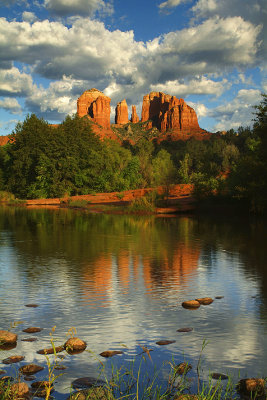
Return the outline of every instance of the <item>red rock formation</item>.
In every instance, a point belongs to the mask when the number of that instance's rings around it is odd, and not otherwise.
[[[137,123],[139,122],[139,118],[136,111],[136,107],[134,104],[132,107],[131,122],[133,123]]]
[[[83,116],[87,115],[95,122],[105,128],[110,128],[110,103],[111,99],[103,94],[102,92],[94,88],[84,92],[79,98],[77,102],[77,113],[79,117],[83,117]]]
[[[117,104],[115,112],[115,124],[119,124],[121,125],[126,124],[129,122],[128,115],[128,108],[126,100],[125,99],[123,100]]]
[[[196,113],[191,107],[187,105],[183,99],[179,99],[174,96],[167,95],[161,92],[152,92],[144,96],[142,110],[142,123],[148,120],[152,120],[152,125],[158,128],[162,134],[170,130],[174,133],[201,133],[204,131],[199,127]]]

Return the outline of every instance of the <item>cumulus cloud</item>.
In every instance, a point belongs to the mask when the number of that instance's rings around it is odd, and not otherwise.
[[[225,78],[220,81],[214,81],[204,76],[200,76],[190,80],[178,81],[180,80],[168,81],[163,84],[158,84],[150,86],[151,91],[159,91],[163,92],[180,97],[182,96],[186,96],[190,94],[205,94],[209,95],[220,96],[223,92],[229,88],[231,84]]]
[[[7,111],[8,111],[12,114],[20,114],[22,111],[21,107],[17,100],[14,98],[3,98],[5,99],[0,100],[0,108],[2,108]]]
[[[261,24],[263,28],[261,33],[261,37],[262,41],[261,46],[262,55],[265,54],[266,56],[267,49],[266,40],[265,40],[267,32],[266,24],[267,12],[267,4],[265,0],[254,0],[252,3],[251,0],[198,0],[195,5],[191,9],[194,14],[195,18],[207,19],[214,17],[215,15],[223,18],[239,16],[245,20],[257,25]]]
[[[72,15],[93,16],[96,12],[100,12],[102,14],[107,14],[109,15],[113,13],[113,8],[112,3],[102,0],[45,0],[44,3],[45,6],[52,14],[64,17],[67,16]]]
[[[33,86],[32,77],[26,73],[22,72],[16,67],[11,67],[13,68],[0,70],[0,96],[26,96],[30,94],[32,90]]]
[[[62,22],[45,20],[32,23],[26,22],[10,21],[0,17],[0,64],[6,65],[6,70],[0,70],[0,94],[11,97],[15,95],[26,96],[28,107],[41,110],[56,110],[60,113],[73,111],[73,101],[85,90],[91,87],[96,87],[112,97],[113,102],[119,101],[128,94],[127,103],[132,104],[139,103],[141,97],[151,89],[165,91],[180,96],[192,94],[207,94],[219,96],[229,84],[226,80],[213,80],[206,77],[212,74],[220,74],[235,67],[240,68],[254,65],[257,56],[258,44],[258,37],[261,27],[244,20],[240,17],[221,18],[217,16],[185,29],[163,35],[145,43],[135,40],[133,31],[108,30],[102,22],[80,17],[74,19],[71,26],[67,27]],[[33,73],[55,81],[47,89],[34,87],[31,76],[9,65],[10,59],[31,67]],[[63,86],[65,92],[64,96],[59,93]]]
[[[231,128],[237,128],[240,126],[247,126],[251,125],[253,118],[253,111],[254,113],[253,105],[257,105],[261,100],[261,94],[260,90],[254,89],[241,89],[233,100],[224,104],[223,104],[208,112],[209,116],[214,118],[219,122],[215,125],[214,129],[215,131],[222,130],[227,130]]]

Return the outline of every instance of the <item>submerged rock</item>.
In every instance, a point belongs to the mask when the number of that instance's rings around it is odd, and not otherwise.
[[[213,299],[208,297],[206,297],[202,298],[194,299],[197,301],[202,305],[208,305],[212,303],[213,301]]]
[[[38,304],[29,304],[25,305],[25,307],[35,308],[39,306]]]
[[[72,383],[72,387],[75,389],[85,389],[90,388],[94,386],[103,386],[105,383],[105,381],[96,378],[90,377],[83,377],[81,378],[75,379]]]
[[[177,342],[174,340],[159,340],[161,341],[158,341],[155,343],[161,346],[163,345],[167,345]]]
[[[47,389],[49,389],[49,381],[36,381],[38,382],[33,382],[31,385],[31,391],[35,398],[36,397],[46,397],[47,393]],[[53,385],[50,389],[50,393],[54,391]]]
[[[100,352],[100,356],[107,358],[114,356],[114,355],[123,354],[123,352],[121,351],[105,351],[101,353]]]
[[[36,338],[25,338],[21,339],[21,341],[26,342],[31,342],[38,341],[38,339]]]
[[[211,375],[212,379],[213,379],[220,380],[218,379],[224,380],[228,379],[228,376],[224,374],[220,373],[212,373]]]
[[[65,350],[64,346],[58,346],[54,348],[53,347],[39,350],[38,349],[37,353],[43,355],[52,354],[61,352]]]
[[[37,333],[41,331],[42,331],[43,328],[35,327],[30,327],[25,329],[24,328],[23,332],[28,333]]]
[[[193,331],[193,328],[187,327],[183,328],[181,328],[176,331],[178,332],[182,332],[180,333],[185,332],[189,332]]]
[[[225,297],[223,296],[216,296],[215,299],[223,299]]]
[[[43,370],[45,368],[35,364],[28,364],[26,365],[25,365],[20,368],[19,369],[20,372],[25,375],[31,375],[38,372]]]
[[[198,301],[194,300],[188,300],[190,301],[186,301],[182,303],[182,307],[188,309],[196,309],[200,307],[200,303]]]
[[[2,363],[7,364],[17,363],[25,359],[25,357],[23,356],[11,356],[7,358],[2,361]]]
[[[27,381],[33,381],[37,378],[33,375],[26,375],[28,376],[24,376],[24,380]]]
[[[17,341],[17,335],[9,331],[1,330],[0,331],[0,344],[2,345],[15,344]]]

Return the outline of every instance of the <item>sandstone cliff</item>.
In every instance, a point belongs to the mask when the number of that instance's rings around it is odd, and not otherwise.
[[[136,111],[136,107],[134,104],[132,107],[131,122],[133,123],[137,123],[139,122],[139,118]]]
[[[115,111],[115,124],[122,124],[120,125],[126,124],[129,122],[128,115],[128,108],[126,100],[125,99],[123,100],[117,104]]]
[[[179,99],[174,96],[167,95],[161,92],[152,92],[144,96],[142,110],[142,122],[150,120],[151,122],[149,125],[155,126],[162,134],[168,131],[172,131],[174,133],[179,133],[183,134],[188,132],[195,133],[200,133],[204,131],[199,127],[196,113],[191,107],[187,105],[183,99]]]
[[[77,112],[78,116],[82,117],[87,115],[91,118],[93,122],[95,122],[105,128],[110,128],[110,103],[111,99],[103,94],[102,92],[94,88],[84,92],[77,101]]]

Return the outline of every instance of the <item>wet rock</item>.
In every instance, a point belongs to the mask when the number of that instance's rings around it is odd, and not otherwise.
[[[250,378],[246,379],[242,379],[238,382],[237,386],[237,390],[240,394],[251,398],[253,397],[254,399],[257,398],[264,396],[265,392],[265,380],[260,378]]]
[[[0,375],[2,375],[6,373],[6,371],[2,370],[0,370]]]
[[[93,386],[103,386],[105,383],[105,381],[91,377],[84,377],[76,379],[72,382],[72,387],[75,389],[87,389],[92,387]]]
[[[1,330],[0,331],[0,341],[1,345],[15,344],[17,341],[17,335],[9,331]]]
[[[49,381],[36,381],[31,384],[32,391],[31,389],[32,394],[36,397],[46,397],[47,393],[47,389],[49,389]],[[52,387],[51,385],[50,392],[50,393],[54,391],[53,385]]]
[[[212,379],[219,380],[219,379],[224,380],[228,379],[228,376],[224,374],[220,373],[212,373],[211,375]]]
[[[175,373],[179,375],[184,375],[188,373],[192,368],[192,366],[190,364],[186,362],[183,362],[181,363],[176,366],[175,367]]]
[[[223,299],[225,297],[223,296],[216,296],[215,299]]]
[[[182,332],[180,333],[186,332],[184,333],[189,332],[193,331],[193,328],[187,327],[183,328],[181,328],[176,331],[178,332]]]
[[[27,364],[29,365],[25,365],[18,369],[24,375],[31,375],[38,372],[43,370],[45,368],[35,364]]]
[[[65,350],[70,354],[76,354],[85,350],[87,346],[86,342],[78,338],[74,337],[67,340],[64,345]]]
[[[58,346],[54,348],[53,347],[39,350],[39,351],[36,352],[39,354],[44,355],[57,353],[61,352],[65,350],[64,346]]]
[[[196,309],[200,307],[200,303],[198,301],[194,300],[188,300],[190,301],[186,301],[182,303],[182,307],[188,309]]]
[[[197,301],[202,305],[208,305],[212,303],[213,301],[213,299],[208,297],[206,297],[202,298],[194,299]]]
[[[37,378],[33,375],[27,375],[29,376],[24,376],[24,380],[27,381],[33,381]]]
[[[36,338],[25,338],[21,339],[21,341],[26,342],[31,342],[38,341],[38,339]]]
[[[29,398],[30,393],[28,385],[24,382],[19,382],[21,383],[16,383],[11,385],[10,390],[10,392],[12,400],[16,400],[27,399]]]
[[[13,343],[9,343],[3,344],[0,345],[0,350],[7,351],[15,349],[17,345],[17,342]]]
[[[37,333],[43,330],[41,329],[43,328],[35,327],[30,327],[25,329],[24,328],[23,332],[28,333]]]
[[[106,389],[101,387],[92,387],[92,388],[84,390],[74,393],[69,396],[67,400],[103,400],[112,399],[113,397],[112,393]]]
[[[56,370],[65,370],[67,367],[63,365],[55,365],[54,368]]]
[[[25,306],[25,307],[34,308],[38,307],[40,305],[36,304],[28,304],[26,305]]]
[[[161,346],[163,345],[167,345],[177,342],[174,340],[159,340],[161,341],[158,341],[155,343]]]
[[[2,363],[7,364],[17,363],[25,359],[25,357],[23,356],[11,356],[7,358],[2,361]]]
[[[123,352],[121,351],[105,351],[101,353],[100,352],[100,356],[107,358],[114,356],[114,355],[123,354]]]

